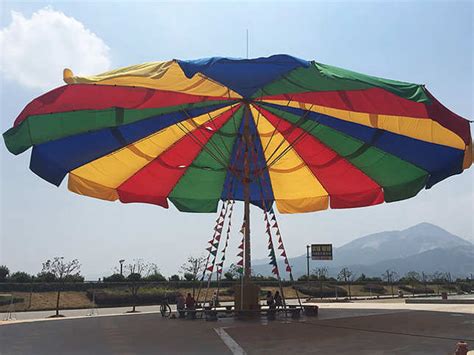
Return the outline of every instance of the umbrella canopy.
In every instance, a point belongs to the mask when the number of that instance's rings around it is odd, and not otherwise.
[[[75,76],[68,68],[64,72],[65,85],[40,96],[27,105],[4,136],[7,147],[13,154],[19,154],[32,147],[30,169],[45,180],[59,186],[67,174],[69,190],[80,194],[112,201],[151,203],[165,207],[171,202],[182,212],[216,212],[219,200],[244,200],[244,184],[248,184],[251,203],[268,209],[274,202],[281,213],[309,212],[331,208],[347,208],[367,206],[407,199],[443,180],[468,168],[472,162],[472,145],[469,121],[449,111],[422,85],[383,79],[285,55],[277,55],[266,58],[248,59],[213,58],[189,61],[177,60],[147,63],[118,69],[91,77]]]

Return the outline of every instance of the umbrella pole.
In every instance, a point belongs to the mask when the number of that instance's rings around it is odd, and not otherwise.
[[[244,193],[244,222],[245,220],[244,237],[244,284],[248,284],[250,280],[251,274],[250,245],[250,173],[249,150],[250,145],[251,147],[251,141],[249,123],[250,116],[249,107],[247,103],[245,107],[244,129],[243,133],[245,142],[244,163],[244,177],[243,181]]]
[[[250,236],[250,185],[251,179],[250,154],[250,150],[252,146],[252,137],[250,131],[250,111],[249,104],[245,104],[243,138],[245,143],[244,154],[244,175],[242,180],[244,196],[244,260],[243,267],[244,267],[241,287],[240,304],[241,316],[246,317],[252,317],[257,314],[259,306],[258,296],[259,292],[257,286],[251,283],[251,259]]]

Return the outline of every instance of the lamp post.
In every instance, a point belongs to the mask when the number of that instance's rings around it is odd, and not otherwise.
[[[307,261],[307,281],[309,282],[310,273],[309,268],[310,252],[309,253],[310,249],[310,245],[307,245],[306,247],[307,253],[307,257],[306,255]]]
[[[126,259],[121,259],[120,261],[119,259],[120,267],[120,275],[123,276],[123,264],[125,260]]]

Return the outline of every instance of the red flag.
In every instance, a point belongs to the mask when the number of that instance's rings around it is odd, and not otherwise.
[[[218,274],[222,274],[222,268],[218,268],[217,272]]]
[[[287,264],[286,270],[287,272],[291,272],[291,267],[288,265]]]
[[[280,244],[278,248],[278,249],[283,250],[284,250],[284,248],[282,244]]]
[[[219,233],[216,237],[216,240],[219,241],[220,241],[221,237],[221,236]]]
[[[214,238],[208,241],[209,244],[213,244],[214,242]]]
[[[272,273],[278,276],[279,275],[278,268],[276,267],[274,267],[272,271]]]
[[[241,260],[237,262],[238,267],[239,266],[243,266],[243,260]]]
[[[207,266],[207,270],[211,272],[213,271],[213,265],[212,265],[208,267]]]
[[[244,247],[244,245],[242,242],[238,248],[241,249],[245,248]]]
[[[286,258],[286,253],[283,249],[283,253],[282,251],[281,255],[282,256]]]

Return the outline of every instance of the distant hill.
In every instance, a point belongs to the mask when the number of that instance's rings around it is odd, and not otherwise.
[[[333,253],[334,261],[310,262],[311,269],[321,265],[328,267],[330,275],[335,276],[342,267],[348,267],[355,273],[363,273],[369,276],[378,276],[387,269],[391,269],[402,275],[409,271],[422,271],[429,274],[436,271],[449,272],[454,276],[464,277],[474,272],[474,245],[467,241],[435,225],[428,223],[422,223],[401,231],[389,231],[373,234],[356,239],[338,248],[334,248]],[[306,255],[289,259],[296,277],[306,274]],[[266,260],[254,260],[253,265],[254,274],[270,275],[271,270]]]

